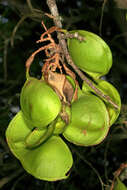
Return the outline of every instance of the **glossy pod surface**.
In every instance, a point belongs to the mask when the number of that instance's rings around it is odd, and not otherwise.
[[[50,181],[54,181],[64,179],[68,177],[69,176],[69,172],[72,166],[73,162],[72,154],[71,153],[69,149],[62,139],[58,136],[53,136],[51,137],[41,145],[33,149],[28,149],[30,148],[26,147],[26,143],[25,141],[31,130],[27,124],[26,123],[23,117],[23,113],[21,111],[17,113],[17,114],[12,120],[9,125],[6,131],[6,138],[9,146],[14,155],[20,160],[25,170],[32,175],[39,179]]]
[[[25,83],[21,91],[20,102],[22,111],[24,115],[29,122],[36,127],[41,128],[45,127],[55,119],[59,113],[61,109],[61,104],[60,100],[58,96],[55,92],[47,83],[42,80],[39,80],[35,78],[30,77]]]
[[[114,103],[118,105],[118,109],[114,108],[109,102],[104,99],[102,100],[105,102],[107,109],[109,113],[110,121],[110,126],[115,122],[119,115],[121,107],[121,99],[119,93],[115,87],[113,85],[106,81],[101,79],[97,79],[96,81],[95,79],[95,84],[94,84],[100,91],[106,95],[108,95]],[[91,88],[84,82],[82,86],[82,90],[84,93],[89,92],[95,93],[96,95],[95,90],[94,92],[92,88]]]
[[[66,139],[73,143],[77,145],[85,146],[89,146],[94,145],[99,143],[104,139],[108,132],[109,128],[109,115],[106,108],[104,103],[97,97],[91,94],[86,94],[82,96],[76,101],[72,104],[72,118],[70,123],[66,128],[63,134]]]
[[[108,73],[112,65],[112,54],[109,47],[102,38],[95,34],[94,33],[83,30],[75,30],[69,32],[72,33],[79,32],[77,33],[85,38],[85,41],[80,42],[79,40],[74,38],[70,39],[68,39],[68,49],[74,63],[82,70],[87,73],[92,77],[94,78],[98,78]]]

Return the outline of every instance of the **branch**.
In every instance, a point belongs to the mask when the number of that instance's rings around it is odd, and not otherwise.
[[[99,31],[100,37],[102,34],[102,25],[104,13],[104,9],[107,2],[107,0],[104,0],[102,6],[101,14],[99,27]]]
[[[104,190],[104,186],[105,184],[103,182],[101,177],[99,173],[96,169],[89,161],[84,158],[84,155],[81,155],[79,151],[77,151],[77,149],[73,147],[72,147],[75,154],[76,152],[76,156],[77,154],[79,158],[92,169],[97,176],[99,180],[101,185],[101,189]],[[72,145],[71,144],[71,146],[72,146]]]
[[[4,80],[7,81],[8,72],[7,69],[7,59],[8,49],[9,39],[5,39],[4,42],[4,55],[3,62],[4,76]]]
[[[76,66],[72,60],[71,56],[69,54],[66,43],[65,38],[64,40],[61,33],[58,33],[58,35],[59,43],[62,49],[66,59],[68,63],[75,71],[80,77],[80,78],[88,84],[98,95],[99,96],[102,98],[103,98],[109,102],[113,107],[117,109],[119,108],[118,105],[113,102],[110,97],[104,94],[98,89],[94,86],[92,82],[85,76],[83,72],[79,70],[77,66]],[[54,22],[57,27],[62,28],[62,24],[61,21],[57,7],[56,2],[55,0],[47,0],[47,4],[49,8],[51,13],[53,16],[53,20]]]
[[[127,168],[127,163],[122,163],[119,168],[115,171],[113,180],[111,185],[110,190],[113,190],[114,189],[114,185],[116,180],[120,175],[120,173],[121,173],[123,169]]]

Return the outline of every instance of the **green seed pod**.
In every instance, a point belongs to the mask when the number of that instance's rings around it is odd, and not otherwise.
[[[41,128],[45,127],[55,119],[59,113],[61,109],[61,102],[58,96],[55,92],[45,81],[30,77],[31,78],[28,78],[23,87],[21,91],[20,102],[22,111],[24,115],[29,122],[36,127]]]
[[[49,137],[51,137],[52,134],[53,136],[53,132],[55,128],[56,121],[55,119],[52,123],[45,128],[41,129],[36,128],[30,132],[30,133],[27,137],[25,141],[27,149],[28,148],[34,148],[45,142]]]
[[[13,154],[19,159],[24,155],[26,149],[27,152],[25,141],[27,137],[31,132],[33,127],[30,127],[27,122],[27,125],[24,119],[22,111],[19,111],[11,121],[9,124],[9,125],[6,131],[6,139],[9,147]]]
[[[26,124],[22,111],[20,111],[12,120],[9,125],[6,131],[6,138],[9,146],[13,154],[19,159],[23,166],[26,171],[35,177],[42,180],[53,181],[64,179],[65,179],[69,176],[69,172],[72,166],[73,162],[72,154],[71,153],[68,147],[64,142],[59,136],[52,136],[46,140],[43,144],[32,149],[27,147],[26,146],[26,140],[31,131],[30,127]]]
[[[68,39],[68,49],[74,63],[83,71],[87,73],[92,77],[94,78],[98,78],[108,73],[112,65],[112,54],[109,47],[102,38],[95,34],[94,33],[83,30],[76,30],[68,32],[72,34],[78,31],[78,34],[84,37],[86,39],[83,41],[82,42],[77,39],[73,38],[72,39]]]
[[[66,128],[63,134],[66,139],[71,142],[77,145],[86,146],[96,145],[97,144],[101,142],[106,136],[109,130],[109,115],[107,111],[106,107],[102,100],[97,97],[94,95],[87,93],[82,96],[76,101],[72,104],[72,109],[71,107],[72,115],[71,121],[70,123]]]
[[[47,128],[43,128],[42,130],[37,129],[33,129],[35,128],[31,126],[30,125],[27,121],[27,124],[25,118],[24,120],[24,116],[22,112],[23,111],[19,111],[16,115],[12,120],[9,125],[6,131],[6,138],[9,146],[12,151],[16,157],[20,159],[20,157],[23,153],[25,149],[30,148],[34,148],[38,146],[42,143],[46,141],[53,133],[54,128],[53,123],[54,125],[54,120]],[[23,152],[22,150],[23,148]]]
[[[109,113],[110,121],[110,126],[115,122],[119,115],[121,107],[121,99],[119,94],[117,90],[113,85],[106,81],[101,79],[97,79],[96,81],[95,79],[95,84],[94,84],[96,88],[97,88],[103,93],[106,95],[108,95],[115,104],[117,104],[118,108],[119,109],[114,108],[114,106],[110,104],[107,100],[103,99],[104,103],[105,102],[107,109]],[[89,86],[84,82],[82,86],[82,91],[86,93],[87,92],[91,92],[96,94],[97,95],[95,91]]]
[[[59,136],[53,136],[47,140],[43,145],[37,147],[36,149],[27,151],[27,152],[21,160],[22,163],[27,172],[31,174],[37,178],[44,180],[50,181],[54,181],[58,180],[65,179],[69,176],[69,172],[72,166],[73,162],[72,155],[68,147],[64,142]]]
[[[59,116],[56,124],[55,127],[53,134],[55,135],[59,135],[59,134],[63,133],[64,130],[66,125],[65,120],[64,122],[60,116]]]
[[[70,123],[71,115],[71,108],[69,106],[65,105],[63,105],[63,113],[59,114],[62,115],[58,117],[57,120],[57,121],[54,128],[53,134],[57,135],[63,133],[67,124]]]

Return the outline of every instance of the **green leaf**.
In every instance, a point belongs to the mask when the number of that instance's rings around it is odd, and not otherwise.
[[[9,146],[13,154],[19,159],[23,166],[26,171],[37,178],[42,180],[53,181],[64,179],[65,179],[69,176],[69,172],[72,166],[73,162],[72,154],[71,153],[68,147],[64,142],[59,136],[53,136],[51,137],[41,145],[32,149],[31,148],[29,149],[26,145],[26,139],[30,133],[31,131],[30,127],[26,124],[25,120],[24,120],[22,111],[20,111],[12,120],[9,125],[6,131],[6,138]]]
[[[115,185],[114,190],[127,190],[127,188],[124,184],[124,182],[123,184],[119,178],[117,178],[117,181]]]
[[[112,65],[112,54],[109,47],[102,38],[101,38],[95,34],[94,33],[83,30],[75,30],[69,32],[72,33],[79,32],[77,33],[85,38],[85,41],[80,42],[79,40],[74,38],[68,39],[68,49],[74,63],[83,71],[87,73],[92,77],[94,78],[98,78],[108,73]]]
[[[119,93],[115,87],[113,85],[106,81],[101,79],[96,79],[94,85],[97,88],[104,94],[109,96],[112,100],[114,103],[118,105],[118,109],[115,109],[107,100],[103,99],[105,102],[107,109],[109,113],[110,119],[110,126],[115,122],[119,115],[121,107],[121,99]],[[84,82],[83,81],[82,90],[84,92],[92,92],[97,95],[95,91],[89,86]]]
[[[89,146],[97,144],[101,142],[106,136],[109,130],[109,115],[105,105],[102,100],[97,97],[94,95],[87,93],[86,93],[73,103],[71,108],[72,110],[72,118],[70,123],[66,128],[63,134],[66,139],[71,142],[77,145],[85,146]]]

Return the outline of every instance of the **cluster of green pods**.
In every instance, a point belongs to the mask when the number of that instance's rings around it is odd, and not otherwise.
[[[64,141],[64,138],[74,144],[82,146],[91,146],[96,145],[102,142],[108,133],[110,126],[115,122],[118,117],[120,112],[121,102],[119,94],[115,87],[108,82],[99,78],[108,72],[112,64],[112,54],[107,44],[98,36],[90,32],[84,31],[78,31],[79,34],[85,36],[85,41],[80,42],[78,39],[68,39],[68,49],[75,64],[83,71],[92,77],[94,86],[102,92],[110,97],[114,103],[118,105],[118,109],[115,109],[109,102],[104,99],[99,97],[93,89],[84,82],[83,82],[81,87],[78,87],[77,99],[72,101],[70,105],[64,105],[56,92],[43,78],[39,80],[33,77],[28,77],[21,91],[20,102],[21,109],[11,121],[6,131],[6,138],[9,146],[12,152],[20,161],[26,171],[35,177],[42,180],[53,181],[65,179],[69,176],[71,168],[73,164],[73,158],[70,150]],[[65,122],[61,116],[61,112],[63,107],[69,118],[69,123]],[[75,91],[76,87],[74,81],[69,76],[65,76]],[[69,32],[74,33],[75,31]]]

